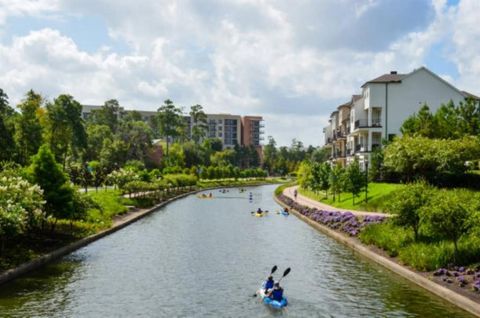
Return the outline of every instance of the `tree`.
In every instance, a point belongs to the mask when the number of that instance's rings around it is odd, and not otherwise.
[[[320,167],[318,176],[319,180],[318,179],[319,189],[325,191],[325,195],[327,199],[328,197],[328,190],[330,186],[330,181],[331,167],[329,163],[325,162],[321,164],[320,163]]]
[[[414,114],[407,118],[400,129],[403,135],[414,135],[426,137],[430,138],[434,138],[435,134],[435,122],[434,117],[431,112],[427,104],[423,104],[418,113]]]
[[[87,168],[92,177],[93,185],[95,187],[96,191],[98,191],[98,187],[102,185],[105,181],[107,176],[106,172],[106,168],[98,161],[90,161],[88,164]]]
[[[421,209],[421,221],[426,224],[431,233],[438,236],[454,242],[455,260],[458,260],[458,240],[469,231],[472,225],[471,220],[473,214],[469,202],[471,198],[471,193],[456,189],[457,190],[440,190],[434,195],[429,204]]]
[[[197,104],[198,105],[191,106],[190,114],[192,131],[191,132],[191,137],[197,145],[207,134],[208,130],[207,120],[207,116],[204,112],[202,106]]]
[[[121,108],[118,101],[114,99],[112,99],[105,102],[103,106],[99,109],[92,110],[91,114],[89,118],[89,122],[99,125],[107,125],[113,133],[116,133],[119,123],[119,119],[121,115]],[[141,115],[140,118],[141,121]]]
[[[87,145],[85,157],[87,161],[94,160],[100,160],[100,154],[103,150],[104,142],[112,143],[113,137],[112,131],[109,126],[105,125],[95,124],[88,124],[86,132],[87,132]]]
[[[47,135],[50,147],[59,162],[65,167],[67,155],[71,154],[75,157],[79,156],[82,151],[86,148],[87,142],[87,135],[85,129],[83,120],[81,116],[82,107],[71,95],[60,95],[51,103],[47,105],[47,110],[48,130]]]
[[[171,100],[167,99],[162,106],[158,109],[158,113],[157,115],[159,132],[161,136],[165,138],[166,142],[166,155],[168,158],[169,152],[169,145],[170,139],[177,137],[180,133],[180,129],[184,123],[181,109],[176,107]]]
[[[424,178],[433,183],[444,183],[450,180],[461,178],[469,168],[466,164],[467,161],[479,159],[480,155],[480,144],[477,137],[465,137],[461,139],[453,140],[449,140],[431,139],[423,137],[413,137],[405,136],[396,140],[387,146],[384,151],[384,166],[397,173],[407,181]]]
[[[396,214],[394,221],[397,224],[403,227],[413,229],[415,240],[418,240],[420,224],[420,211],[429,204],[431,197],[434,193],[432,188],[425,181],[420,181],[414,183],[408,184],[400,190],[397,190],[389,201],[386,206],[386,211]]]
[[[458,110],[457,110],[459,121],[459,125],[457,126],[460,132],[460,135],[463,136],[467,135],[470,136],[476,136],[480,135],[480,101],[476,100],[472,98],[468,98],[464,101],[459,103]]]
[[[16,151],[15,146],[14,137],[14,127],[10,119],[13,118],[14,110],[9,106],[7,94],[0,88],[0,150],[0,161],[8,161],[13,160]]]
[[[365,174],[361,171],[359,163],[357,158],[355,158],[354,162],[350,163],[347,167],[346,172],[346,190],[352,193],[352,199],[354,205],[355,203],[355,198],[362,190],[366,185],[366,178]]]
[[[312,169],[311,164],[307,161],[302,161],[299,166],[297,173],[298,182],[301,188],[307,189],[311,189],[312,183]]]
[[[20,163],[25,164],[29,162],[30,157],[37,153],[39,148],[43,142],[43,128],[40,122],[39,114],[44,101],[43,97],[32,90],[27,92],[25,99],[17,106],[20,109],[21,113],[16,123],[15,139],[17,144],[19,160]]]
[[[70,217],[73,210],[74,190],[69,184],[68,178],[62,170],[62,168],[56,161],[48,145],[45,144],[40,147],[38,152],[32,159],[32,163],[29,168],[33,182],[39,185],[43,191],[45,200],[45,211],[47,216],[51,216],[57,219],[65,218],[68,219]],[[52,226],[52,231],[53,231],[56,223],[56,219]]]
[[[118,134],[121,140],[125,143],[127,152],[126,156],[126,160],[136,160],[145,161],[148,152],[152,145],[152,133],[149,126],[145,122],[141,121],[130,121],[126,122],[122,122]]]
[[[277,154],[276,143],[275,139],[271,136],[268,136],[268,140],[267,144],[263,147],[263,168],[265,169],[271,174],[275,171],[273,171],[277,158]]]
[[[333,200],[334,202],[336,198],[336,194],[338,194],[338,200],[340,200],[340,195],[344,187],[344,183],[345,179],[344,177],[345,171],[340,165],[336,165],[331,171],[329,181],[330,187],[332,191],[333,195]]]

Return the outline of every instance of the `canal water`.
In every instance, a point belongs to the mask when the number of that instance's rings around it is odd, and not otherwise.
[[[240,193],[238,189],[230,189],[228,193],[213,192],[213,199],[201,199],[194,195],[177,201],[143,219],[64,258],[60,261],[6,285],[0,286],[0,317],[350,317],[472,317],[466,313],[375,264],[355,254],[349,249],[315,230],[292,215],[287,217],[274,213],[280,208],[271,198],[275,186],[260,186]],[[282,312],[272,311],[252,296],[274,264],[279,266],[275,279],[289,266],[292,272],[282,281],[290,305]],[[258,218],[249,213],[259,207],[270,210],[269,216]]]

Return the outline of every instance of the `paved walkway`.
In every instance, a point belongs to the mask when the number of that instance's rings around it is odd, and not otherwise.
[[[392,216],[390,214],[375,212],[362,211],[348,210],[334,207],[306,197],[298,193],[296,201],[297,202],[302,205],[307,206],[311,208],[316,208],[320,210],[337,211],[345,212],[347,211],[351,212],[356,215],[362,216],[367,215],[379,215],[388,217]],[[284,189],[283,194],[284,195],[294,200],[294,192],[299,186],[295,186]]]

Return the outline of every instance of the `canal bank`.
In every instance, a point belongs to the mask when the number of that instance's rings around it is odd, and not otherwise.
[[[331,237],[352,249],[359,254],[383,266],[393,272],[403,277],[434,294],[467,311],[480,318],[480,304],[467,297],[457,293],[449,289],[406,267],[378,253],[361,243],[358,239],[350,237],[343,233],[332,229],[313,220],[294,209],[289,205],[282,201],[275,195],[274,200],[283,207],[288,207],[293,214],[300,219],[319,231]],[[282,194],[286,192],[291,192],[290,188],[282,190]]]

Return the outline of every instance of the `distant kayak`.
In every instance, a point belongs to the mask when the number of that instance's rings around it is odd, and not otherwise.
[[[289,214],[289,212],[283,211],[280,213],[285,216],[288,216]]]
[[[197,195],[197,198],[206,199],[212,199],[213,197],[214,196],[210,196],[202,194],[203,195]]]

